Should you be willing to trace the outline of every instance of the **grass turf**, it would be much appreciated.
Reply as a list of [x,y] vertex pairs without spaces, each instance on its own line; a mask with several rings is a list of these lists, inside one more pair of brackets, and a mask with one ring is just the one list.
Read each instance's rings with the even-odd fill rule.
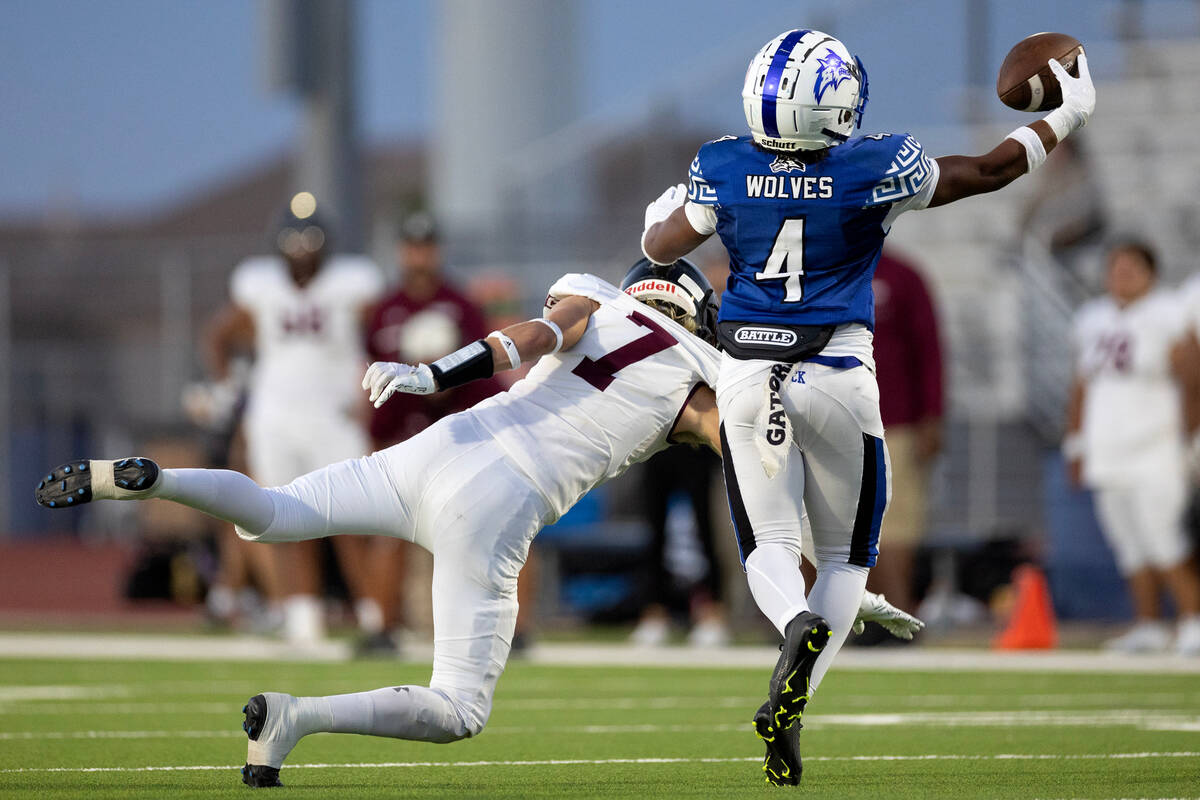
[[[1179,797],[1200,795],[1200,677],[1086,674],[857,672],[834,670],[806,715],[803,792],[806,797],[883,798]],[[447,746],[324,733],[303,739],[283,768],[285,787],[269,797],[493,797],[497,798],[724,797],[795,792],[764,785],[760,768],[762,749],[749,724],[769,678],[765,670],[551,667],[515,662],[502,678],[490,724],[480,737]],[[332,694],[428,680],[429,666],[364,662],[337,664],[98,662],[0,659],[0,798],[211,798],[246,795],[237,772],[245,756],[240,709],[247,696],[266,689],[302,694]]]

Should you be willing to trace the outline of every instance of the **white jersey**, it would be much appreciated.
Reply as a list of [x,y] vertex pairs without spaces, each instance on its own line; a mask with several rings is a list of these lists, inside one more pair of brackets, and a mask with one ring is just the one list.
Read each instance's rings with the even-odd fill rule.
[[1171,350],[1187,329],[1182,307],[1175,296],[1163,290],[1155,290],[1122,309],[1110,296],[1092,300],[1080,308],[1075,320],[1076,372],[1086,384],[1082,425],[1085,478],[1092,485],[1124,484],[1183,469],[1183,423],[1180,391],[1171,371]]
[[282,256],[269,256],[249,258],[237,266],[230,281],[232,302],[252,315],[256,333],[256,361],[251,386],[251,415],[258,413],[306,415],[348,411],[361,403],[360,379],[366,363],[362,326],[362,309],[379,298],[385,288],[382,274],[373,262],[358,256],[330,256],[307,286],[297,287]]
[[692,393],[701,384],[715,387],[720,359],[717,350],[672,320],[599,278],[584,274],[569,274],[555,282],[549,297],[584,296],[600,303],[580,340],[570,350],[542,357],[528,374],[507,391],[485,400],[467,411],[508,454],[550,504],[556,520],[590,490],[671,444],[666,440]]

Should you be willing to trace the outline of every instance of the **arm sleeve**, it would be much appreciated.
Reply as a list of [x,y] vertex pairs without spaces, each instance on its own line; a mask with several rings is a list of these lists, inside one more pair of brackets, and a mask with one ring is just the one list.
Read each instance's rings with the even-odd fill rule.
[[693,229],[700,234],[709,235],[715,232],[717,228],[717,216],[713,206],[696,203],[689,200],[685,202],[684,211]]

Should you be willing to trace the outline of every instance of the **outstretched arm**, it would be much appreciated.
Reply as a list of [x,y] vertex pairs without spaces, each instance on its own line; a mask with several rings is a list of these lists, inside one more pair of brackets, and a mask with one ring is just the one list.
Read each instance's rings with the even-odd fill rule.
[[1061,86],[1063,99],[1062,105],[1040,120],[1017,129],[989,153],[979,156],[948,156],[937,159],[940,175],[929,207],[940,206],[969,196],[998,190],[1022,175],[1031,172],[1044,162],[1047,154],[1073,131],[1085,125],[1094,109],[1096,98],[1085,54],[1080,54],[1078,61],[1080,78],[1073,78],[1053,58],[1049,63]]
[[599,308],[599,303],[583,296],[567,296],[558,301],[545,317],[514,324],[470,344],[431,364],[410,365],[391,362],[376,362],[370,365],[363,379],[362,388],[370,391],[370,401],[378,408],[397,391],[415,394],[429,394],[516,367],[522,363],[536,360],[544,355],[573,347],[584,333],[591,315]]
[[255,335],[254,321],[250,313],[239,306],[231,304],[220,311],[209,324],[204,334],[204,357],[209,375],[216,380],[223,380],[228,377],[231,363],[236,353],[250,350],[254,347]]

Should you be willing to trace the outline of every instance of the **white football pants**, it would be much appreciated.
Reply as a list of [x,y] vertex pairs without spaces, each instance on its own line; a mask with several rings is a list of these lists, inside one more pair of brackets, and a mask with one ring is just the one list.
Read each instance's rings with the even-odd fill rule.
[[1166,470],[1152,480],[1143,480],[1125,485],[1095,487],[1093,494],[1095,511],[1102,531],[1114,555],[1119,570],[1124,577],[1147,568],[1167,569],[1182,563],[1191,552],[1191,544],[1184,527],[1184,515],[1188,499],[1186,480],[1181,472]]
[[[727,494],[747,580],[757,604],[781,633],[796,614],[810,608],[831,624],[831,640],[814,668],[812,684],[815,688],[844,641],[857,613],[868,571],[877,558],[880,526],[890,493],[890,467],[883,438],[878,389],[873,373],[863,366],[835,361],[839,366],[805,361],[788,371],[788,365],[778,368],[778,396],[791,427],[789,440],[774,449],[778,471],[770,476],[765,465],[763,439],[779,434],[778,424],[762,426],[764,404],[769,402],[767,383],[776,362],[737,359],[724,355],[717,387]],[[808,599],[799,566],[805,516],[818,576]]]
[[330,730],[445,742],[477,734],[489,718],[495,687],[509,654],[517,613],[517,578],[533,538],[553,512],[545,500],[507,459],[503,450],[469,416],[457,415],[445,418],[408,441],[369,456],[336,463],[303,476],[283,487],[264,489],[242,474],[226,470],[165,470],[155,496],[179,502],[234,523],[243,539],[268,542],[296,541],[340,534],[374,534],[411,540],[433,553],[434,664],[429,688],[412,686],[340,697],[339,709],[361,709],[341,716]]

